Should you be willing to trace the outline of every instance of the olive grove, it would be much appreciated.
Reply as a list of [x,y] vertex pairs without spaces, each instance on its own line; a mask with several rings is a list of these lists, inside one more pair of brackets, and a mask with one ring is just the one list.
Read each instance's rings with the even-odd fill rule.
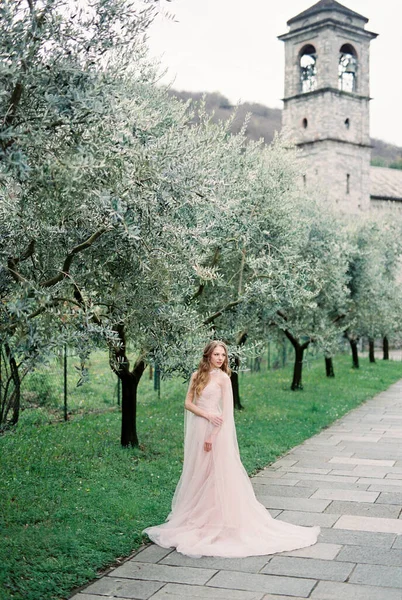
[[300,185],[300,167],[295,151],[278,139],[268,148],[260,142],[247,142],[244,133],[230,134],[231,123],[213,123],[202,101],[196,105],[183,103],[158,84],[158,73],[147,57],[144,35],[161,4],[152,0],[94,0],[88,4],[75,0],[7,0],[0,4],[3,34],[0,40],[0,366],[0,428],[19,422],[20,390],[25,375],[60,346],[74,346],[84,359],[96,345],[108,348],[111,368],[122,383],[122,446],[137,446],[136,408],[138,386],[147,364],[158,364],[166,375],[177,373],[188,378],[203,344],[212,337],[224,339],[230,346],[236,404],[240,406],[237,371],[245,351],[258,352],[270,336],[285,335],[295,348],[295,363],[292,390],[302,389],[303,351],[313,343],[329,358],[336,352],[342,335],[348,337],[357,362],[357,339],[362,336],[391,338],[399,328],[400,287],[396,281],[401,250],[397,225],[384,221],[387,236],[370,219],[349,228],[342,219],[309,197]]

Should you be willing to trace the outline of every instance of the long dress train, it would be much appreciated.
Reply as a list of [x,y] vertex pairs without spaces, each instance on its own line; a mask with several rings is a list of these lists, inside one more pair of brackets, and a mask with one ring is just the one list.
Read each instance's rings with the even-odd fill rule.
[[[183,470],[172,501],[172,509],[165,523],[144,530],[151,540],[165,548],[175,547],[178,552],[193,557],[205,556],[240,557],[271,554],[303,548],[315,544],[321,528],[299,526],[273,519],[264,506],[256,499],[252,485],[240,459],[233,414],[233,397],[230,379],[226,373],[218,369],[211,372],[209,382],[194,403],[207,412],[223,415],[222,427],[215,427],[206,419],[185,410],[185,437]],[[212,449],[209,453],[204,450],[204,442],[212,438]]]

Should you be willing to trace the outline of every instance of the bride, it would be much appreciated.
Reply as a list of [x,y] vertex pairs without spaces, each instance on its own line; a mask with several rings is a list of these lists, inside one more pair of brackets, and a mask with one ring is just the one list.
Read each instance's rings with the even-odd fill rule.
[[233,414],[233,400],[226,344],[220,341],[211,341],[205,348],[197,371],[192,375],[186,399],[184,458],[183,470],[172,501],[172,509],[165,523],[144,530],[151,540],[165,548],[175,547],[178,552],[193,557],[208,556],[231,557],[241,557],[270,554],[298,549],[312,545],[317,541],[320,527],[302,527],[273,519],[263,505],[256,499],[252,485],[240,459]]

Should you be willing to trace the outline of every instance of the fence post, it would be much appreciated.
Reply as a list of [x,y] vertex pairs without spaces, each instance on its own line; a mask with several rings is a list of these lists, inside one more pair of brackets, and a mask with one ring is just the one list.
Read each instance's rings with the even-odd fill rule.
[[65,343],[64,348],[64,420],[67,421],[68,419],[68,413],[67,396],[68,392],[67,387],[67,346]]
[[267,367],[268,371],[270,370],[271,366],[271,346],[269,341],[268,343],[267,361]]
[[160,399],[160,369],[158,364],[156,363],[155,362],[154,375],[154,390],[158,392],[158,399]]

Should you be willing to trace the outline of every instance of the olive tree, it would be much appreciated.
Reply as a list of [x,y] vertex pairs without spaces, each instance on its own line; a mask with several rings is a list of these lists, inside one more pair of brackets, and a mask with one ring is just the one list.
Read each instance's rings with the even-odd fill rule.
[[315,202],[306,199],[298,217],[300,233],[294,256],[286,259],[290,261],[290,276],[286,283],[286,288],[280,290],[278,308],[273,320],[291,343],[295,352],[295,360],[291,390],[302,389],[302,370],[305,351],[311,343],[315,344],[329,357],[337,345],[339,337],[339,328],[342,324],[348,305],[347,272],[347,245],[339,220],[331,210],[320,206]]
[[[88,325],[100,333],[91,313],[94,303],[87,301],[83,315],[81,297],[85,295],[78,276],[80,264],[103,236],[130,230],[119,210],[118,199],[125,191],[123,151],[124,141],[114,127],[114,100],[121,92],[121,80],[110,76],[118,60],[122,67],[134,61],[137,79],[148,78],[148,67],[139,60],[142,50],[142,37],[157,8],[156,2],[96,1],[88,5],[79,1],[46,0],[6,1],[0,4],[2,34],[0,41],[0,202],[1,302],[0,339],[3,362],[8,371],[1,383],[2,423],[10,412],[14,423],[18,420],[21,377],[39,356],[59,340],[64,343],[62,332],[68,326],[70,343],[80,344],[83,326]],[[102,335],[108,337],[114,333],[104,328]],[[75,327],[78,317],[82,323]]]
[[350,237],[352,244],[348,267],[348,287],[350,291],[350,305],[347,317],[347,326],[345,334],[351,346],[353,368],[359,368],[358,342],[363,336],[368,338],[370,362],[374,362],[374,340],[378,337],[385,337],[386,341],[400,330],[400,268],[401,246],[400,225],[388,215],[375,214],[375,218],[371,215],[359,220],[350,226]]

